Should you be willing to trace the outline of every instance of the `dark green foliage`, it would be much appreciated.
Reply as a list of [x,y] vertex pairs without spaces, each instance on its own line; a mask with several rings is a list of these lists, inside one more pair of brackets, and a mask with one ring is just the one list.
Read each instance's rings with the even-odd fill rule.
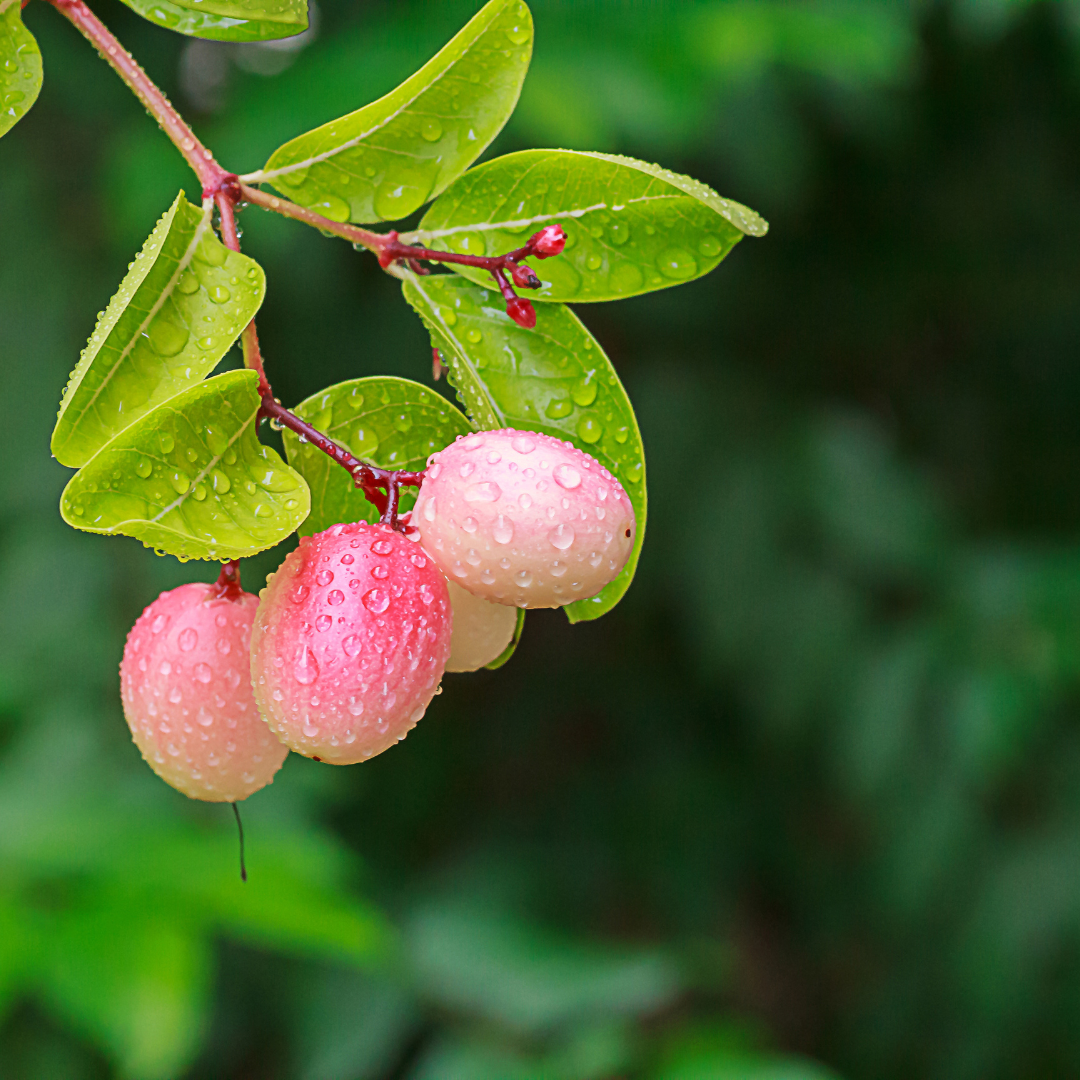
[[[621,152],[690,172],[762,209],[773,228],[699,283],[583,312],[633,398],[650,455],[650,533],[633,591],[603,622],[569,627],[561,617],[535,612],[512,663],[497,672],[448,678],[437,708],[400,749],[354,771],[289,762],[272,788],[246,803],[252,890],[278,882],[278,844],[300,860],[297,880],[366,926],[372,900],[391,914],[405,950],[376,972],[332,962],[284,916],[253,934],[185,884],[207,872],[240,896],[226,810],[193,807],[149,776],[122,728],[114,674],[124,630],[158,589],[207,575],[122,541],[76,535],[56,521],[56,501],[68,475],[42,453],[59,385],[138,245],[186,177],[166,144],[101,63],[33,3],[25,15],[52,61],[37,111],[0,144],[0,231],[0,344],[6,392],[21,403],[6,416],[0,522],[0,917],[27,910],[45,926],[112,926],[131,909],[186,912],[169,925],[194,958],[162,983],[174,1008],[184,987],[209,990],[207,1032],[189,1077],[634,1077],[819,1076],[808,1055],[849,1080],[1066,1080],[1080,1072],[1079,842],[1080,529],[1076,288],[1078,44],[1057,6],[951,4],[912,21],[899,6],[749,3],[632,5],[536,2],[537,60],[498,154],[543,144]],[[286,403],[379,371],[425,380],[430,341],[392,283],[350,250],[246,209],[244,243],[273,283],[260,326],[277,392]],[[323,37],[276,78],[244,73],[264,52],[230,54],[229,108],[198,124],[225,162],[255,169],[278,142],[391,89],[452,36],[477,5],[397,2],[359,11],[326,4]],[[6,920],[0,933],[0,1077],[120,1077],[125,1024],[102,1021],[109,951],[87,930],[57,965],[48,949],[33,951],[36,981],[19,966],[31,937]],[[180,42],[103,2],[100,10],[181,103]],[[593,1009],[580,988],[629,963],[641,974],[630,989]],[[243,567],[249,589],[280,561],[280,550]],[[80,1012],[66,986],[91,978]],[[64,198],[73,182],[89,193],[74,209]],[[148,917],[121,948],[158,930]]]

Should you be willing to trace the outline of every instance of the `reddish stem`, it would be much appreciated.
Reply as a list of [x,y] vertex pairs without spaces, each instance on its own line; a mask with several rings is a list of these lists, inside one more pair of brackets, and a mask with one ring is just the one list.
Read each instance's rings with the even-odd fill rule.
[[210,599],[224,599],[232,601],[239,601],[243,595],[240,579],[239,560],[233,560],[222,564],[222,568],[211,595]]
[[205,189],[216,189],[224,176],[228,175],[180,116],[162,92],[146,74],[142,68],[82,0],[48,0],[91,42],[101,55],[118,73],[156,120],[195,172]]
[[337,222],[283,198],[269,194],[241,182],[240,187],[241,198],[245,201],[341,237],[378,254],[385,239],[383,235],[349,224]]
[[425,473],[382,469],[358,459],[347,450],[270,397],[264,397],[259,416],[271,418],[320,450],[351,474],[355,484],[379,512],[382,520],[398,529],[397,512],[400,486],[420,487]]

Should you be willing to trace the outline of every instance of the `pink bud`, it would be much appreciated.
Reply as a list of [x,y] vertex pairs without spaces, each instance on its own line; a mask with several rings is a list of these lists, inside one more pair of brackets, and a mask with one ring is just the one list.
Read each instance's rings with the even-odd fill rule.
[[554,224],[545,227],[531,237],[528,244],[533,254],[540,258],[546,258],[556,256],[562,253],[566,240],[566,233],[560,225]]
[[535,327],[537,319],[535,310],[530,301],[520,297],[515,297],[507,301],[507,312],[511,319],[520,326],[527,329],[531,329]]
[[528,288],[532,289],[539,288],[542,283],[530,266],[514,264],[510,268],[512,278],[515,285],[520,288]]

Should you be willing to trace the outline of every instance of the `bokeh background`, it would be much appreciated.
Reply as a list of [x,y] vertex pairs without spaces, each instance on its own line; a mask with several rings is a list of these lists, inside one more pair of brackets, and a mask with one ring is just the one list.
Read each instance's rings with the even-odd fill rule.
[[[67,372],[133,254],[190,174],[118,79],[54,11],[32,2],[25,15],[45,54],[46,84],[37,107],[0,145],[0,1072],[1,1080],[614,1080],[892,1080],[1048,1080],[1080,1076],[1080,8],[1074,3],[535,0],[536,52],[519,110],[489,153],[547,145],[625,152],[697,176],[771,220],[768,238],[744,241],[708,279],[632,301],[578,308],[615,362],[637,407],[650,463],[650,531],[635,588],[604,621],[571,628],[557,611],[531,614],[515,660],[501,671],[454,677],[406,743],[365,765],[339,770],[292,757],[273,785],[244,804],[251,881],[240,885],[229,809],[190,803],[154,778],[131,743],[119,708],[117,666],[126,629],[158,591],[214,572],[63,527],[56,502],[67,473],[47,453],[53,417]],[[480,0],[320,0],[316,32],[280,46],[185,42],[108,0],[95,4],[230,168],[252,170],[283,140],[387,92],[456,32]],[[429,343],[394,282],[346,244],[248,208],[243,243],[269,272],[260,329],[276,391],[289,404],[343,378],[390,372],[430,380]],[[253,591],[283,555],[281,549],[242,566]]]

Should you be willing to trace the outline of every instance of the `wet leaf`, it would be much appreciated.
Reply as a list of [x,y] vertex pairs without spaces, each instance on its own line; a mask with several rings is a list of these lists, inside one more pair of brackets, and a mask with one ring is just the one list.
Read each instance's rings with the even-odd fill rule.
[[61,497],[61,513],[68,523],[85,531],[133,536],[149,546],[184,559],[231,559],[247,557],[284,539],[302,523],[309,509],[309,493],[303,478],[256,438],[255,422],[259,404],[256,373],[244,369],[216,376],[176,396],[122,432],[73,477]]
[[[296,413],[360,459],[381,467],[411,471],[423,469],[429,456],[473,429],[466,416],[437,392],[407,379],[378,376],[345,381],[310,397],[294,409]],[[289,430],[283,432],[286,453],[291,465],[303,475],[311,491],[311,513],[300,531],[304,536],[319,532],[339,522],[377,520],[377,513],[343,468],[310,444],[304,444]],[[402,489],[401,511],[408,510],[415,500],[415,489]]]
[[188,36],[219,41],[244,42],[284,38],[298,34],[308,28],[307,0],[122,0],[125,4],[151,22]]
[[519,0],[491,0],[437,55],[392,92],[367,106],[291,140],[273,154],[262,171],[248,178],[252,182],[270,181],[283,195],[336,221],[374,222],[404,218],[449,186],[480,155],[503,126],[516,105],[531,55],[533,32],[530,10]]
[[[532,263],[544,284],[532,298],[559,301],[603,301],[623,298],[684,283],[709,273],[744,235],[763,236],[768,226],[756,213],[692,179],[634,159],[605,154],[570,151],[530,150],[494,159],[463,175],[427,211],[417,231],[404,237],[438,249],[477,255],[498,255],[522,246],[528,236],[547,224],[560,223],[568,235],[563,255]],[[486,271],[452,264],[451,269],[481,284],[491,280]]]
[[205,377],[214,368],[261,305],[265,289],[264,271],[251,259],[228,249],[216,238],[211,225],[212,204],[199,208],[188,203],[182,191],[150,235],[96,326],[65,389],[51,445],[53,454],[65,465],[81,467],[114,436],[162,403]]
[[453,385],[477,426],[484,429],[508,427],[545,433],[568,440],[600,461],[619,478],[630,498],[637,518],[637,536],[631,557],[621,574],[594,597],[565,606],[571,622],[596,618],[610,610],[622,597],[633,578],[645,532],[647,506],[644,455],[639,428],[628,397],[603,349],[568,307],[552,304],[538,305],[536,329],[526,331],[507,317],[500,294],[451,275],[424,277],[411,276],[403,285],[405,296],[427,325],[433,346],[441,349]]
[[38,96],[43,79],[41,54],[35,39],[22,23],[20,0],[0,0],[0,137],[12,128],[29,110]]

